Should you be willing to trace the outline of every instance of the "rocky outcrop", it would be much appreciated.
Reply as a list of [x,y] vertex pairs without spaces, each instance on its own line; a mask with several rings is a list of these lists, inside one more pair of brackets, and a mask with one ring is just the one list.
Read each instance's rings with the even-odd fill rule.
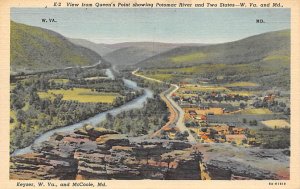
[[57,179],[80,180],[125,179],[123,180],[138,179],[173,180],[177,179],[182,180],[211,180],[244,180],[255,179],[259,180],[264,179],[289,179],[289,170],[288,165],[289,159],[286,152],[281,150],[270,150],[255,148],[249,148],[233,147],[232,145],[218,144],[196,144],[192,146],[188,142],[156,139],[143,140],[131,139],[114,131],[87,126],[70,133],[57,133],[51,136],[49,140],[38,145],[33,146],[34,153],[11,157],[10,168],[10,179]]
[[178,141],[152,141],[132,142],[125,136],[109,130],[87,126],[72,133],[56,133],[47,141],[37,146],[33,146],[34,153],[11,157],[10,174],[10,179],[106,179],[200,179],[199,163],[191,154],[191,145],[187,143]]
[[77,163],[74,159],[68,158],[59,158],[61,159],[54,158],[48,159],[45,155],[37,153],[30,154],[26,154],[21,156],[18,156],[11,158],[10,171],[11,172],[10,177],[12,179],[20,179],[25,180],[36,179],[40,180],[45,179],[64,179],[66,180],[73,179],[75,175],[77,167]]
[[255,147],[251,148],[248,148],[219,143],[220,144],[204,144],[199,146],[200,150],[204,155],[203,161],[205,164],[203,165],[209,174],[209,177],[214,180],[278,180],[282,180],[289,179],[289,158],[288,153],[285,152],[288,150],[280,149],[263,149]]
[[215,180],[250,180],[254,179],[259,180],[273,180],[277,178],[277,176],[269,171],[264,170],[256,168],[249,166],[245,166],[244,164],[231,160],[226,160],[226,158],[222,160],[212,160],[206,163],[206,165],[211,176]]

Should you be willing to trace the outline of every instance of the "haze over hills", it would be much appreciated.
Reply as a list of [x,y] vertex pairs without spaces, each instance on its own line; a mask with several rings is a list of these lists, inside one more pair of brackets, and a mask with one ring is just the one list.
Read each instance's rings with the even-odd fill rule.
[[73,66],[81,66],[94,64],[100,60],[106,60],[115,65],[132,65],[162,74],[169,74],[168,78],[199,78],[204,77],[214,79],[221,77],[225,78],[224,81],[254,81],[266,86],[271,83],[277,86],[282,86],[289,87],[290,83],[290,30],[284,30],[265,33],[249,37],[241,40],[220,44],[207,45],[199,44],[191,44],[148,42],[131,42],[112,44],[97,44],[86,40],[78,39],[68,39],[57,33],[49,30],[17,23],[11,20],[11,72],[23,72],[42,71]]
[[97,53],[91,50],[81,46],[78,46],[70,42],[63,36],[53,31],[41,28],[18,23],[11,21],[11,64],[10,62],[12,72],[22,72],[43,71],[52,69],[63,68],[71,66],[77,66],[92,65],[98,62],[101,58]]
[[95,43],[87,40],[81,39],[73,39],[71,38],[68,40],[77,45],[80,45],[87,48],[91,49],[96,52],[100,55],[105,59],[115,65],[132,65],[151,57],[156,55],[167,51],[177,47],[184,46],[201,46],[205,44],[188,44],[172,43],[150,42],[128,42],[111,44]]
[[258,35],[253,36],[240,40],[232,42],[227,43],[203,46],[186,46],[178,47],[164,53],[157,55],[139,63],[138,66],[145,67],[168,67],[189,66],[207,63],[216,64],[214,63],[230,64],[234,64],[249,63],[261,60],[269,56],[290,56],[290,30],[282,30],[280,31],[270,32]]
[[96,52],[100,55],[102,56],[113,51],[118,49],[110,44],[96,43],[90,41],[85,39],[82,39],[68,38],[69,41],[77,45],[85,47],[90,49]]
[[118,47],[118,49],[109,53],[105,55],[104,54],[104,58],[113,64],[120,65],[132,65],[144,60],[148,58],[164,52],[179,46],[176,44],[172,44],[153,42],[139,42],[137,43],[126,43],[116,44],[113,46]]
[[259,83],[264,86],[275,86],[289,88],[290,84],[290,30],[283,30],[279,31],[265,33],[253,36],[237,41],[227,43],[197,47],[193,46],[176,48],[149,58],[135,65],[137,67],[147,69],[148,74],[155,74],[160,77],[175,79],[177,80],[181,78],[208,78],[215,80],[221,77],[223,82],[238,81],[251,81]]

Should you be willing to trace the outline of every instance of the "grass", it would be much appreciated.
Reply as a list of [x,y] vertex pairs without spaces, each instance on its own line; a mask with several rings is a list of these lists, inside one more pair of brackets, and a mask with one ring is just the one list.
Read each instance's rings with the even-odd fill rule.
[[16,86],[16,84],[14,83],[10,83],[10,90],[13,90]]
[[196,97],[199,95],[197,94],[188,94],[176,93],[177,96],[186,97]]
[[[247,76],[253,78],[260,77],[263,75],[268,75],[277,74],[282,72],[285,73],[289,69],[290,57],[286,56],[273,55],[267,57],[259,62],[255,62],[244,64],[213,64],[215,63],[209,64],[199,64],[194,66],[182,68],[163,68],[148,70],[148,72],[154,72],[157,74],[173,74],[173,79],[180,77],[188,78],[192,78],[199,77],[203,74],[205,78],[207,75],[212,75],[216,77],[220,77],[228,75],[242,75]],[[258,83],[252,82],[241,82],[237,80],[237,82],[229,83],[228,86],[258,86]],[[272,79],[268,84],[273,82]],[[180,57],[177,61],[181,60]]]
[[161,73],[155,74],[142,74],[144,73],[140,74],[143,75],[147,77],[163,81],[172,79],[173,77],[173,75],[171,74],[165,74]]
[[17,121],[16,116],[16,112],[14,110],[10,110],[10,117],[14,119],[14,123],[10,123],[10,129],[14,129],[14,128],[16,124],[15,124]]
[[270,128],[274,128],[272,129],[279,128],[289,128],[290,126],[290,124],[285,120],[280,119],[276,120],[270,120],[260,122],[262,123],[266,126]]
[[[178,94],[180,95],[184,95],[180,93],[182,93],[186,91],[193,91],[210,92],[223,92],[227,94],[230,94],[237,95],[237,94],[241,96],[251,96],[256,94],[258,92],[256,91],[235,91],[231,90],[224,86],[203,85],[199,85],[195,84],[196,85],[189,84],[191,85],[185,85],[178,90]],[[250,84],[254,85],[256,83],[244,82],[239,82],[240,84],[238,85],[250,85]],[[192,94],[191,96],[193,96]]]
[[194,96],[198,96],[194,94],[185,94],[182,92],[189,91],[193,91],[210,92],[225,92],[227,94],[237,95],[244,96],[252,96],[256,94],[256,92],[254,91],[233,91],[225,87],[219,86],[203,86],[199,87],[188,87],[180,88],[178,91],[178,95],[181,96],[188,96],[186,97]]
[[196,74],[201,73],[212,72],[220,70],[220,71],[228,67],[228,65],[224,64],[200,64],[200,65],[188,67],[180,68],[166,68],[156,69],[152,71],[163,72],[175,73],[173,72],[180,73],[188,73],[186,74],[194,73],[192,74],[198,73]]
[[275,61],[281,60],[279,61],[289,62],[290,61],[290,57],[289,56],[279,55],[271,55],[266,57],[262,60],[266,61],[270,61],[277,60]]
[[105,79],[110,79],[108,77],[102,76],[94,76],[96,77],[92,77],[84,78],[84,80],[92,80]]
[[49,82],[52,82],[53,81],[58,84],[65,84],[69,82],[69,79],[50,79]]
[[209,113],[212,113],[216,115],[220,115],[223,114],[223,109],[221,108],[211,108],[204,110],[200,110],[197,108],[183,108],[183,109],[187,115],[189,110],[193,110],[199,115],[205,115]]
[[50,90],[47,92],[38,92],[39,97],[42,98],[47,98],[54,99],[55,97],[55,95],[62,94],[63,96],[63,100],[73,100],[84,103],[89,103],[87,102],[94,103],[113,103],[116,98],[116,97],[121,96],[117,93],[109,93],[95,92],[90,90],[92,89],[78,88],[74,88],[73,90],[69,89],[70,90],[62,90],[64,89],[56,90]]
[[199,61],[199,60],[207,57],[207,55],[201,52],[194,52],[196,53],[191,53],[189,54],[176,56],[171,58],[171,61],[174,63],[183,63],[187,62],[188,64],[188,62]]
[[246,109],[241,112],[243,114],[272,114],[272,111],[268,110],[270,109],[264,108],[254,108],[252,109]]
[[[75,65],[87,65],[95,61],[91,58],[88,52],[73,45],[69,42],[67,42],[60,36],[53,32],[40,28],[18,23],[11,21],[11,57],[10,55],[12,69],[13,71],[26,69],[39,70],[44,70],[58,68],[66,66]],[[34,56],[32,55],[32,51],[39,52]],[[26,48],[27,46],[32,48]]]
[[230,91],[232,92],[228,92],[228,94],[238,95],[243,96],[251,96],[256,94],[256,92],[254,91]]
[[214,91],[216,92],[221,91],[221,92],[225,91],[226,92],[230,92],[230,90],[225,87],[219,86],[211,86],[195,85],[185,85],[185,86],[180,88],[179,91],[205,91],[210,92]]
[[230,83],[224,86],[229,87],[253,87],[260,86],[256,83],[252,82],[233,82],[235,83]]

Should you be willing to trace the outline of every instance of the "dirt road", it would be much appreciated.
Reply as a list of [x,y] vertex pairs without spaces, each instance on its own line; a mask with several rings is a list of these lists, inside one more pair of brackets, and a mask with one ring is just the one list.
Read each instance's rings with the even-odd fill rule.
[[[154,136],[159,135],[161,130],[162,129],[170,127],[176,127],[182,132],[187,131],[189,135],[187,138],[190,143],[196,143],[196,140],[191,133],[189,129],[185,126],[184,121],[184,112],[181,108],[171,97],[171,95],[179,89],[179,86],[175,84],[171,84],[171,87],[167,90],[161,93],[160,94],[161,99],[165,102],[170,112],[169,121],[159,130],[152,135]],[[161,83],[163,83],[163,81],[162,81],[144,76],[137,73],[139,69],[137,69],[131,73],[134,75],[148,80],[149,80]]]

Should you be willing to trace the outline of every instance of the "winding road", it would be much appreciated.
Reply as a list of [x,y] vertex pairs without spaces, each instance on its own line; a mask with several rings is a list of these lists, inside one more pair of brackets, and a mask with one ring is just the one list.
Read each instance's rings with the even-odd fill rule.
[[[191,133],[189,129],[185,126],[184,121],[184,112],[180,106],[171,98],[171,95],[179,89],[179,86],[175,84],[171,84],[171,87],[167,90],[161,93],[160,94],[161,99],[165,102],[170,111],[170,115],[169,120],[162,128],[153,134],[153,136],[155,136],[159,134],[162,129],[172,127],[176,127],[182,132],[183,132],[187,131],[189,135],[187,138],[190,143],[196,143],[196,140]],[[159,80],[144,76],[145,75],[138,74],[139,68],[136,69],[136,70],[132,72],[133,75],[152,81],[158,82],[160,83],[164,83],[164,82]]]

